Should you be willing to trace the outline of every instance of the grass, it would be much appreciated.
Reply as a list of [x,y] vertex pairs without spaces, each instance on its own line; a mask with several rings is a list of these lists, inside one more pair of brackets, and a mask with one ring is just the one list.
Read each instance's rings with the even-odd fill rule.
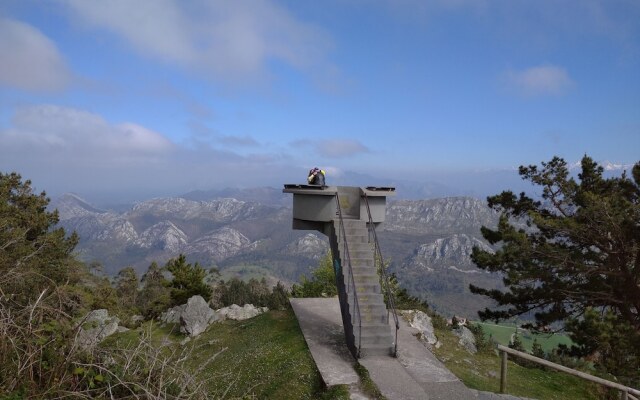
[[363,392],[370,398],[376,400],[386,400],[377,386],[370,377],[368,370],[364,366],[358,362],[355,362],[354,368],[360,379],[360,387]]
[[[600,390],[598,386],[576,377],[559,372],[534,368],[526,368],[514,363],[510,357],[507,369],[507,393],[512,395],[543,400],[595,400],[599,398],[597,394]],[[500,359],[496,351],[491,350],[471,355],[462,346],[458,345],[458,338],[450,331],[437,329],[436,334],[442,345],[439,349],[432,350],[440,360],[444,362],[448,369],[464,382],[467,387],[482,391],[499,392],[500,384]]]
[[[518,333],[525,349],[530,352],[535,338],[547,354],[561,343],[571,347],[572,341],[567,335],[559,334],[536,333],[518,328]],[[499,325],[474,321],[473,323],[482,326],[483,330],[488,337],[491,336],[493,340],[500,344],[507,346],[510,343],[511,337],[516,331],[516,325]]]
[[[189,370],[198,372],[200,378],[205,381],[210,398],[241,399],[349,399],[348,386],[340,385],[326,389],[309,351],[292,309],[285,311],[271,311],[245,321],[233,321],[229,320],[211,325],[204,333],[182,345],[178,344],[186,338],[177,332],[177,326],[161,326],[156,323],[148,323],[140,327],[151,333],[152,343],[172,342],[174,346],[184,346],[186,350],[190,350],[186,365]],[[136,343],[140,335],[140,330],[133,330],[109,337],[103,344],[107,346],[118,345],[130,346]]]
[[207,347],[207,351],[196,351],[190,363],[195,369],[211,355],[220,352],[216,360],[202,372],[204,378],[210,378],[209,391],[214,397],[239,398],[276,398],[309,399],[316,398],[318,393],[323,390],[321,378],[301,333],[294,315],[291,311],[272,311],[245,321],[229,321],[211,326],[208,330],[191,343],[192,346]]
[[[214,324],[198,337],[180,345],[186,336],[177,333],[176,326],[161,326],[156,323],[148,323],[140,327],[150,332],[152,342],[160,344],[168,341],[191,352],[185,364],[189,370],[200,371],[198,377],[207,382],[207,391],[212,398],[239,399],[349,399],[349,388],[343,384],[326,389],[312,358],[292,310],[282,311],[271,311],[245,321],[226,321]],[[554,371],[523,367],[514,363],[511,357],[508,365],[507,394],[537,399],[596,400],[601,391],[598,386],[569,375]],[[472,355],[458,344],[458,339],[450,330],[436,330],[436,334],[443,345],[433,352],[467,387],[483,391],[498,392],[500,384],[500,359],[495,351],[491,350]],[[360,389],[371,398],[379,399],[383,398],[375,384],[368,377],[368,371],[356,362],[355,367],[361,379]],[[140,336],[140,330],[132,330],[108,338],[104,344],[134,344]],[[515,328],[507,328],[497,331],[508,337]],[[214,356],[213,362],[206,363]]]

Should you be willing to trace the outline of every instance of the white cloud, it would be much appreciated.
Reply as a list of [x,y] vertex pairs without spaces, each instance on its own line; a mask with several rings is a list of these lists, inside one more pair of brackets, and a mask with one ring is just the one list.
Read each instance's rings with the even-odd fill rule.
[[11,128],[0,132],[0,142],[8,146],[28,146],[35,149],[48,149],[58,151],[65,151],[79,149],[85,154],[102,154],[109,157],[109,152],[120,153],[161,154],[170,150],[173,146],[170,141],[160,134],[133,123],[124,123],[117,125],[110,124],[99,115],[76,109],[51,105],[41,105],[21,108],[14,115]]
[[65,2],[79,19],[90,27],[104,29],[117,35],[141,54],[202,72],[214,78],[242,80],[259,78],[268,73],[267,62],[277,60],[301,70],[327,69],[331,67],[324,59],[331,44],[327,34],[312,25],[299,21],[285,9],[269,1],[200,1],[182,2],[175,0],[137,0],[134,7],[128,0],[117,0],[106,2],[89,2],[82,0],[66,0]]
[[[242,156],[235,153],[214,148],[205,143],[189,147],[173,143],[160,133],[132,122],[112,123],[97,114],[78,109],[49,105],[22,107],[16,110],[7,127],[0,127],[0,172],[18,171],[26,179],[31,179],[39,190],[44,189],[58,193],[68,191],[83,192],[114,201],[123,201],[150,196],[179,194],[190,190],[223,187],[277,185],[307,172],[294,170],[283,164],[288,161],[287,156],[262,153]],[[240,141],[250,144],[251,138],[241,136]]]
[[574,84],[564,68],[551,65],[543,65],[541,66],[531,67],[520,71],[510,70],[505,73],[506,81],[510,88],[522,95],[529,96],[552,95],[560,95],[566,93]]
[[70,80],[70,74],[55,44],[38,30],[27,24],[18,21],[0,17],[0,80],[0,85],[4,84],[16,88],[35,91],[52,91],[64,88]]

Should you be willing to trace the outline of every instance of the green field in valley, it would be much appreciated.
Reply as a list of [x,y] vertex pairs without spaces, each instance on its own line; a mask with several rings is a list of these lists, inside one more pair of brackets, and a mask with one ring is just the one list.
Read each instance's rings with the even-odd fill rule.
[[498,343],[506,346],[510,343],[512,335],[516,333],[516,329],[524,346],[527,351],[531,351],[534,340],[535,338],[547,354],[561,343],[571,347],[572,341],[566,334],[537,333],[521,328],[517,328],[515,324],[507,325],[509,324],[499,325],[473,321],[472,323],[481,326],[486,336],[491,338]]

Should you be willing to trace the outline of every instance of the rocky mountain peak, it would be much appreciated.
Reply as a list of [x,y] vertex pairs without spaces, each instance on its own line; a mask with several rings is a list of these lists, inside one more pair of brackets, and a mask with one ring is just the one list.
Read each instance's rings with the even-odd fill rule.
[[173,253],[177,253],[181,251],[188,242],[188,236],[173,223],[170,221],[161,221],[145,230],[134,243],[143,248],[154,248],[169,251]]
[[481,226],[495,226],[498,219],[498,214],[492,210],[482,201],[471,197],[449,197],[445,198],[422,200],[401,200],[392,202],[387,206],[386,220],[383,226],[385,230],[413,233],[428,231],[432,233],[470,231],[479,231]]
[[90,215],[98,213],[103,213],[106,211],[96,208],[77,195],[72,193],[67,193],[51,201],[51,202],[48,208],[52,210],[57,209],[61,220]]

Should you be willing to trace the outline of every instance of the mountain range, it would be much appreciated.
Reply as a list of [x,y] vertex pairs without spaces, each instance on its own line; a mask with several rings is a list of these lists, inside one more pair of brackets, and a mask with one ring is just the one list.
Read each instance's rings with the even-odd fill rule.
[[[302,275],[308,275],[328,249],[327,237],[315,231],[294,231],[291,227],[291,197],[274,188],[254,188],[245,190],[227,189],[222,191],[192,192],[179,197],[152,199],[137,203],[125,211],[103,210],[73,194],[66,194],[52,201],[50,207],[58,210],[61,224],[67,231],[76,231],[81,238],[77,249],[79,258],[89,263],[100,263],[105,273],[115,275],[122,268],[132,266],[141,275],[153,260],[161,264],[183,252],[189,262],[198,262],[205,268],[216,267],[223,273],[240,275],[246,271],[267,277],[272,282],[279,280],[289,284],[297,282]],[[434,308],[444,313],[474,317],[477,310],[491,304],[487,300],[468,293],[468,283],[474,283],[489,287],[500,287],[500,278],[477,269],[469,259],[473,246],[492,249],[480,235],[480,226],[495,226],[498,216],[480,200],[470,197],[449,197],[423,200],[394,200],[387,203],[386,220],[378,230],[384,258],[389,262],[389,270],[397,275],[400,284],[413,294],[425,299]]]

